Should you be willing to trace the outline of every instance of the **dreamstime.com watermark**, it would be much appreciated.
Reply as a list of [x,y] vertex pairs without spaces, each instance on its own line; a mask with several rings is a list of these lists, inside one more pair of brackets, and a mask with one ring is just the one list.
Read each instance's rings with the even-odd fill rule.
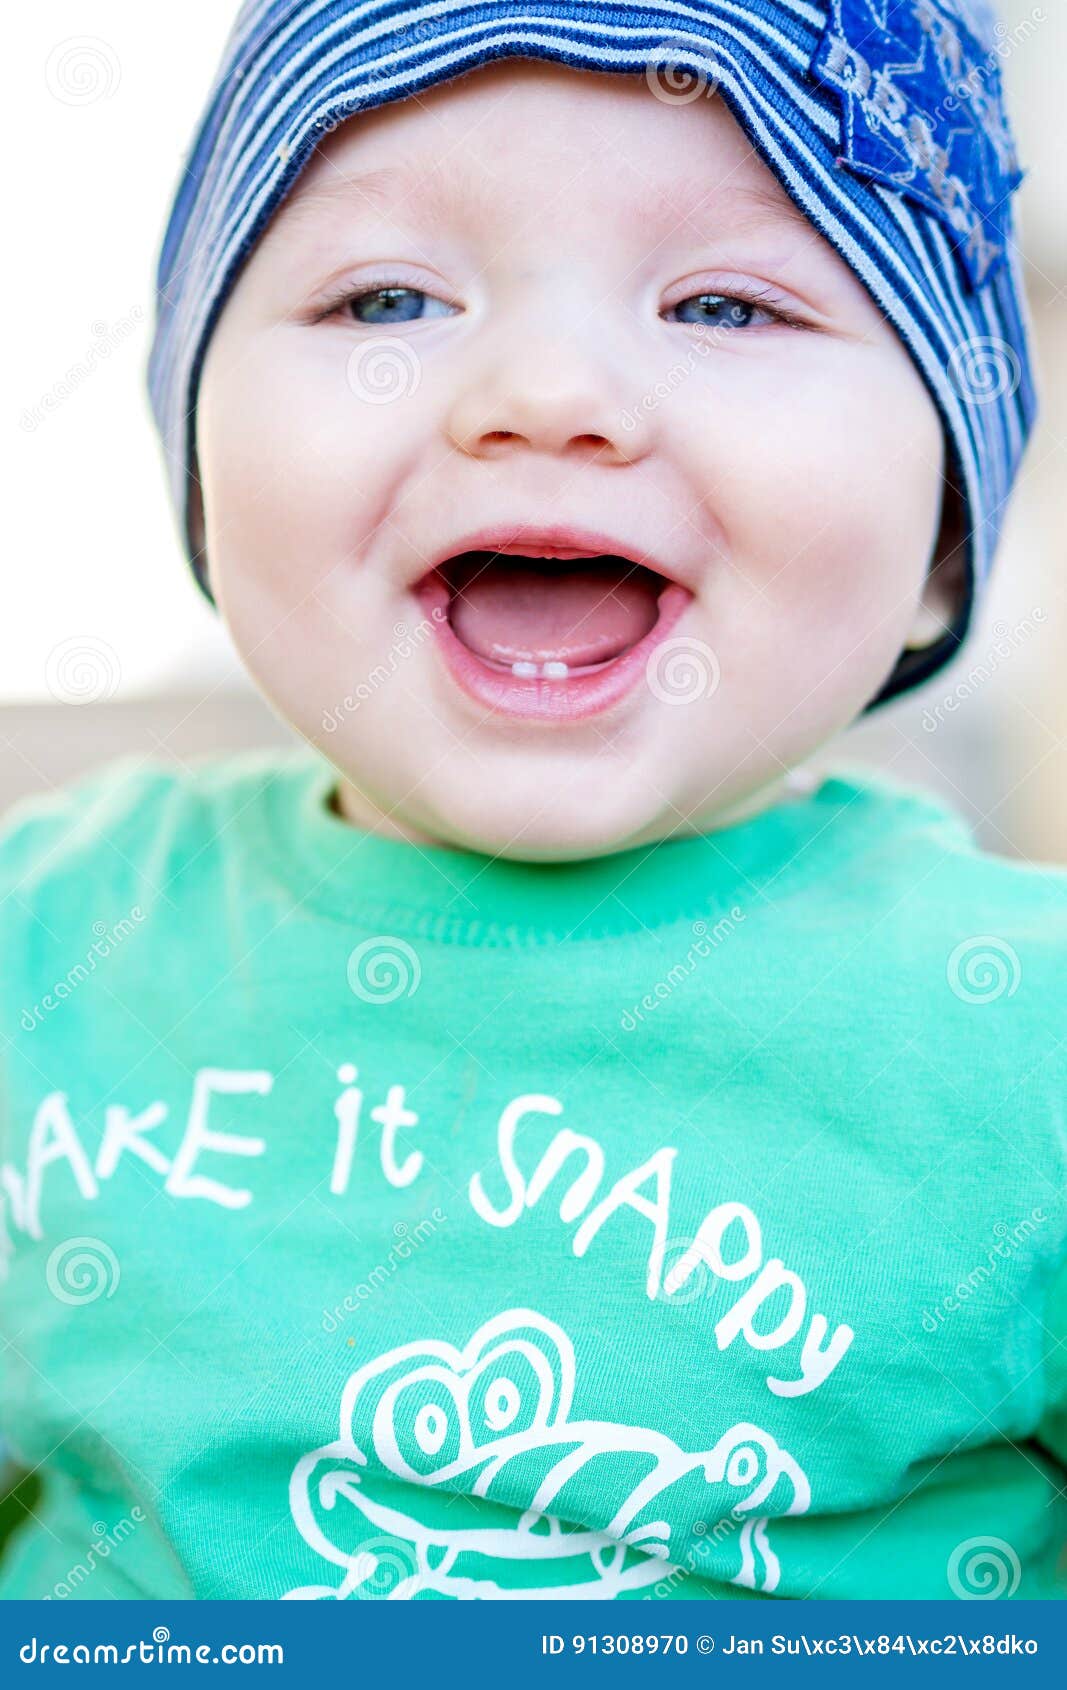
[[969,106],[981,111],[987,99],[987,85],[999,70],[1001,64],[1007,61],[1018,46],[1028,44],[1038,28],[1048,20],[1044,7],[1033,7],[1027,17],[1010,26],[1005,21],[997,21],[994,30],[994,44],[979,63],[968,67],[965,73],[957,79],[953,90],[935,110],[951,117],[963,107]]
[[[710,326],[697,323],[686,326],[696,338],[685,357],[673,363],[664,376],[643,393],[635,404],[622,412],[619,421],[624,432],[631,432],[636,429],[642,416],[652,415],[695,372],[701,359],[705,359],[735,328],[723,324]],[[730,314],[735,321],[744,311],[744,306],[734,306]]]
[[340,1600],[353,1595],[359,1599],[378,1599],[394,1597],[399,1590],[402,1596],[411,1584],[413,1595],[422,1576],[417,1553],[412,1543],[392,1535],[383,1535],[361,1543],[338,1593]]
[[122,666],[118,655],[106,641],[96,635],[77,635],[66,638],[53,647],[47,659],[45,677],[49,693],[60,703],[80,706],[105,701],[113,697],[119,688],[122,676]]
[[412,1228],[403,1222],[398,1222],[393,1229],[397,1241],[391,1248],[384,1263],[377,1264],[364,1279],[331,1310],[323,1309],[321,1322],[322,1328],[327,1333],[335,1333],[346,1317],[357,1312],[374,1294],[388,1284],[403,1263],[411,1259],[448,1219],[447,1214],[438,1206],[432,1210],[430,1216]]
[[383,659],[356,688],[354,693],[346,695],[338,706],[323,713],[322,726],[324,732],[333,734],[343,722],[346,716],[355,712],[396,675],[401,667],[432,633],[435,624],[440,624],[447,616],[446,610],[436,606],[427,618],[423,618],[410,632],[405,622],[399,622],[393,627],[394,642]]
[[995,1600],[1013,1597],[1023,1577],[1021,1563],[1014,1548],[1002,1538],[991,1536],[976,1536],[961,1542],[952,1552],[946,1570],[948,1584],[954,1595],[963,1600]]
[[389,404],[412,396],[421,385],[422,367],[416,349],[409,343],[397,337],[385,337],[356,344],[346,360],[346,381],[351,392],[364,403],[379,405]]
[[116,1293],[121,1277],[121,1267],[115,1253],[105,1241],[93,1236],[78,1236],[61,1241],[51,1250],[46,1265],[46,1284],[50,1293],[58,1300],[70,1306],[80,1306],[97,1301],[102,1296],[109,1299]]
[[144,308],[134,305],[126,315],[109,324],[101,321],[90,324],[91,343],[79,359],[67,369],[63,376],[21,413],[20,425],[24,432],[33,433],[90,379],[118,348],[126,342],[144,320]]
[[924,1308],[921,1321],[922,1329],[931,1334],[940,1331],[946,1320],[974,1297],[996,1274],[1001,1263],[1010,1259],[1039,1228],[1047,1223],[1049,1217],[1042,1208],[1037,1207],[1013,1227],[1002,1221],[994,1225],[993,1232],[996,1240],[987,1253],[986,1260],[973,1268],[932,1308]]
[[1021,983],[1022,967],[1018,954],[1009,942],[995,935],[976,935],[961,941],[954,949],[947,962],[946,977],[953,994],[967,1004],[987,1006],[1002,999],[1014,997]]
[[58,43],[50,50],[45,67],[45,82],[51,96],[64,105],[79,107],[91,105],[110,98],[116,93],[121,82],[121,65],[113,47],[101,38],[90,36],[75,36]]
[[691,978],[701,960],[706,959],[745,919],[744,913],[736,904],[726,916],[721,917],[712,928],[706,920],[699,919],[693,923],[690,929],[693,939],[683,959],[674,964],[665,977],[630,1008],[621,1013],[620,1025],[625,1032],[633,1031],[644,1018],[645,1013],[651,1013],[670,997],[675,989]]
[[381,1006],[390,1004],[400,998],[413,996],[421,983],[422,970],[418,954],[408,942],[396,935],[373,935],[355,947],[348,956],[346,971],[350,991],[364,1002]]
[[32,1031],[53,1011],[73,995],[74,991],[96,970],[98,963],[117,949],[145,918],[140,906],[136,905],[131,908],[129,916],[122,918],[111,927],[99,920],[93,923],[92,931],[96,936],[83,961],[74,964],[61,979],[57,980],[39,1002],[22,1010],[19,1023],[26,1032]]
[[682,1561],[673,1564],[669,1573],[645,1594],[644,1600],[669,1598],[689,1577],[702,1574],[712,1576],[710,1565],[715,1551],[720,1543],[730,1538],[752,1517],[751,1512],[735,1504],[728,1512],[715,1522],[695,1521],[691,1529],[691,1537],[697,1541],[690,1544]]
[[966,676],[937,704],[924,710],[921,721],[924,731],[931,733],[943,725],[946,716],[954,714],[962,704],[977,694],[1002,664],[1014,654],[1047,620],[1045,610],[1036,605],[1029,613],[1012,624],[999,620],[993,624],[994,641],[982,658],[972,664]]
[[1023,362],[1016,348],[1001,337],[982,335],[967,338],[954,347],[947,364],[948,379],[958,397],[966,404],[977,407],[995,404],[1017,393],[1023,377]]
[[84,959],[73,965],[38,1002],[21,1012],[20,1024],[26,1032],[33,1031],[47,1016],[73,995],[77,988],[95,972],[99,962],[113,953],[145,918],[140,905],[133,905],[128,916],[122,918],[111,927],[101,920],[94,922],[92,928],[95,937]]
[[53,1643],[33,1637],[19,1648],[19,1659],[23,1664],[96,1665],[144,1664],[189,1665],[193,1664],[284,1665],[284,1646],[279,1643],[172,1643],[170,1629],[163,1625],[153,1628],[151,1639],[120,1645],[113,1643]]
[[660,102],[671,105],[689,104],[702,97],[712,97],[717,93],[721,76],[720,68],[714,60],[700,64],[698,68],[693,68],[694,61],[707,60],[707,44],[699,39],[689,41],[681,35],[660,42],[650,55],[644,68],[647,87]]
[[661,703],[671,705],[689,705],[711,698],[718,690],[722,677],[721,666],[717,654],[707,643],[691,635],[681,635],[662,641],[651,653],[645,666],[645,679],[651,693]]
[[130,1517],[124,1517],[111,1528],[101,1521],[96,1521],[92,1528],[94,1539],[86,1552],[83,1560],[78,1561],[42,1600],[64,1600],[76,1595],[80,1588],[102,1562],[106,1562],[113,1551],[121,1546],[145,1520],[146,1516],[141,1508],[136,1505],[131,1508]]

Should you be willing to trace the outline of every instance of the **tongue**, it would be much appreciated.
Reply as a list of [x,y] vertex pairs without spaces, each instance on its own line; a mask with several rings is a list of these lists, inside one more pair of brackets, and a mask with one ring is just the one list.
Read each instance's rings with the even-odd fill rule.
[[498,555],[469,553],[452,575],[451,625],[456,635],[476,656],[509,666],[517,662],[564,662],[571,668],[607,662],[638,642],[656,624],[661,577],[622,558],[593,559],[563,566],[551,560],[516,558],[504,562]]

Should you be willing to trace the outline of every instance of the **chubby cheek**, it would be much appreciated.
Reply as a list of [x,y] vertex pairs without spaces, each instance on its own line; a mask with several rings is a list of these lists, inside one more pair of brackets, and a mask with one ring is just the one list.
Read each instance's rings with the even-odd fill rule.
[[[373,561],[373,533],[388,511],[406,462],[401,434],[410,442],[410,427],[394,416],[384,427],[346,386],[335,379],[337,358],[316,358],[310,369],[297,360],[279,372],[267,357],[207,369],[198,414],[198,444],[213,592],[232,639],[248,671],[285,719],[371,790],[387,790],[399,743],[425,733],[425,719],[412,696],[413,608]],[[394,450],[387,450],[391,430],[397,437]]]
[[745,400],[703,435],[706,501],[723,535],[723,555],[711,562],[700,606],[705,633],[721,664],[719,712],[736,703],[738,728],[764,736],[787,718],[830,730],[861,710],[896,663],[911,626],[935,540],[942,496],[943,438],[937,412],[901,347],[847,345],[819,355],[809,371],[801,358],[775,391],[751,381]]
[[279,617],[293,615],[314,594],[344,622],[353,618],[360,597],[383,587],[374,578],[354,580],[353,568],[394,497],[412,435],[411,399],[381,405],[362,396],[349,384],[344,346],[325,337],[312,355],[285,356],[285,327],[269,349],[251,336],[235,361],[207,370],[198,415],[198,448],[204,491],[213,586],[222,609],[240,610],[250,635],[262,637]]

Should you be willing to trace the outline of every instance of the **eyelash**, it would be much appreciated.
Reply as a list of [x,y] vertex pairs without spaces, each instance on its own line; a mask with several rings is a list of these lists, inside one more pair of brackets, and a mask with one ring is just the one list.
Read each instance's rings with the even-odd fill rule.
[[315,321],[324,321],[353,302],[390,289],[402,289],[430,294],[428,289],[419,287],[416,283],[385,275],[354,288],[351,284],[343,285],[336,293],[323,303],[322,307],[316,312]]
[[[727,302],[734,302],[765,311],[779,323],[795,330],[810,330],[813,325],[791,311],[771,289],[720,293],[711,286],[682,296],[666,309],[675,311],[689,300],[705,296],[714,297]],[[314,321],[321,322],[329,319],[357,300],[369,297],[388,289],[401,289],[429,294],[429,290],[391,276],[384,276],[355,288],[348,283],[327,300],[316,314]],[[360,325],[352,318],[351,326],[372,328],[376,325]]]
[[680,297],[667,309],[675,310],[690,300],[705,297],[713,298],[729,303],[737,303],[764,311],[779,323],[796,330],[810,330],[813,326],[810,322],[791,311],[780,296],[771,289],[753,289],[746,292],[720,291],[713,287],[705,287]]

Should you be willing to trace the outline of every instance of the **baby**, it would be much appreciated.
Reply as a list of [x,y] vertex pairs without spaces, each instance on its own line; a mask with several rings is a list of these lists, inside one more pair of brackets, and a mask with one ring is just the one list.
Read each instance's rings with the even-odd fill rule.
[[237,20],[178,190],[162,252],[150,386],[190,560],[259,687],[306,747],[179,768],[135,756],[10,815],[1,841],[3,976],[0,1427],[39,1492],[0,1558],[0,1595],[38,1597],[1044,1597],[1065,1593],[1067,1439],[1065,873],[984,855],[951,811],[882,777],[805,775],[804,764],[859,716],[943,668],[971,628],[1034,409],[1010,197],[1020,177],[1001,103],[994,23],[982,0],[717,0],[681,5],[248,1]]

